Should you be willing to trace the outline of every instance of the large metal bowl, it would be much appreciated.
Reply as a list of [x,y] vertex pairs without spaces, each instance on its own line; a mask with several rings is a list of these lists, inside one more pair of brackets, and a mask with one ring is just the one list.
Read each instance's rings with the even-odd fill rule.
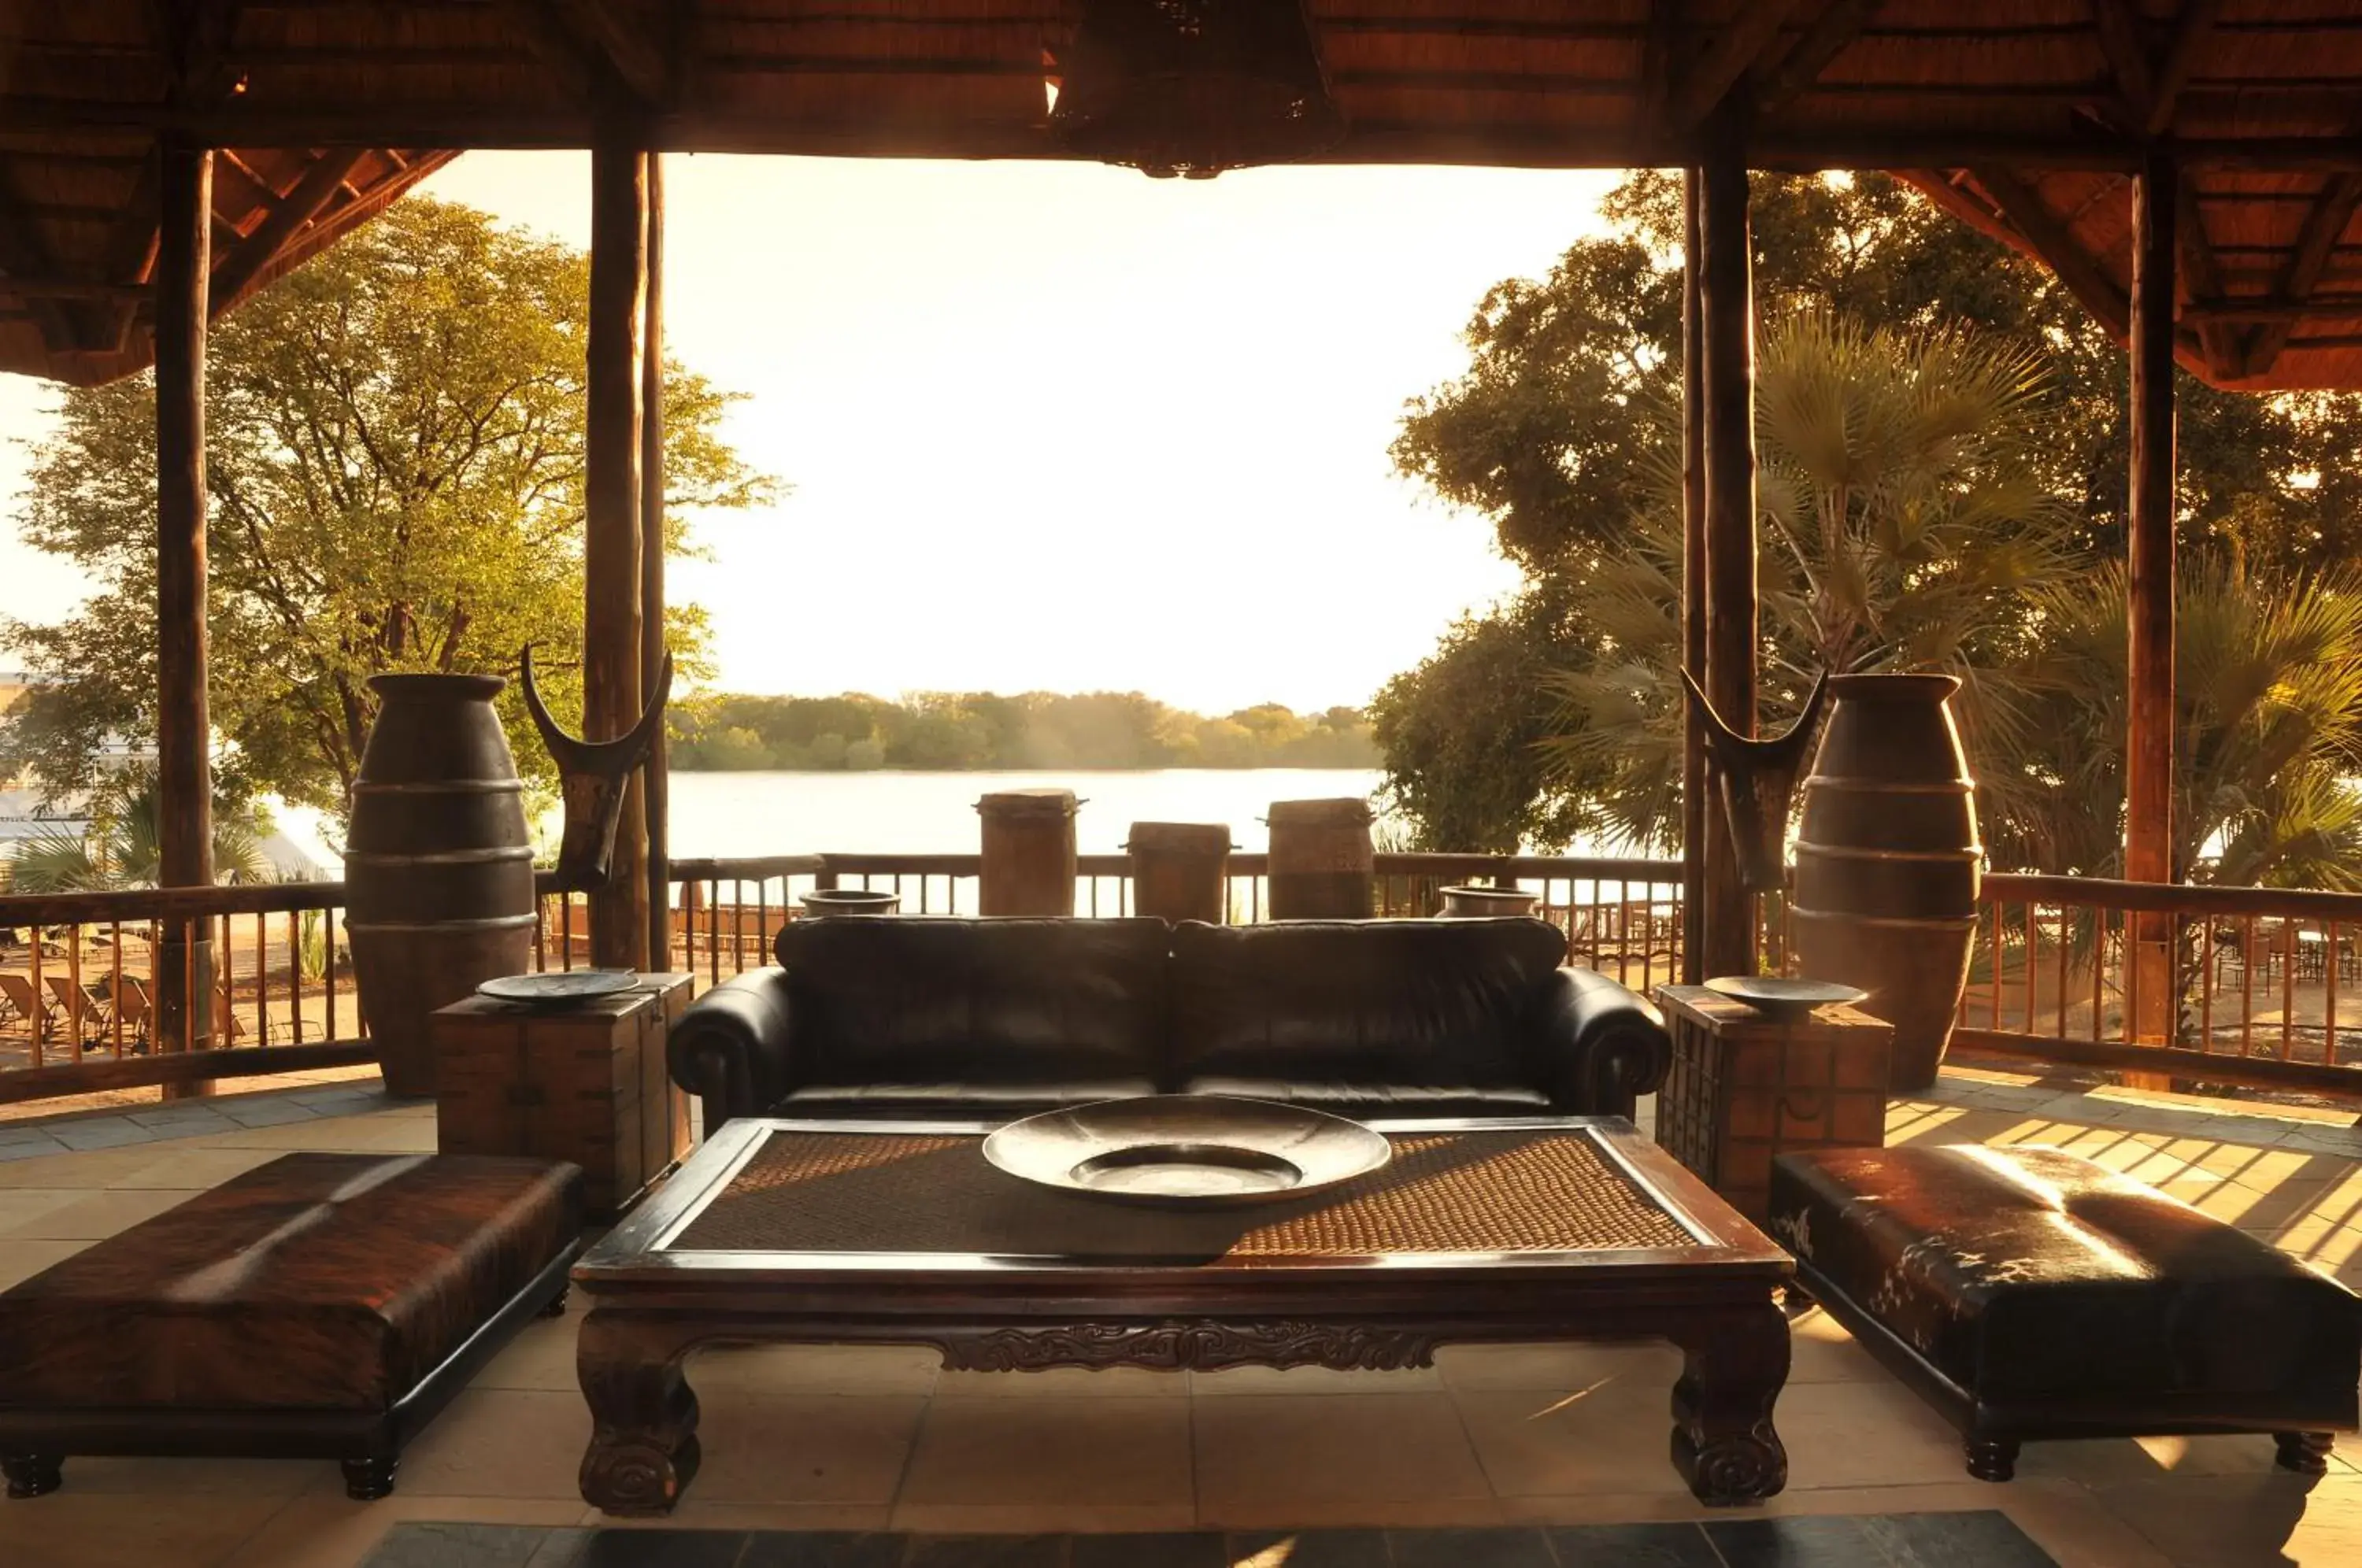
[[982,1152],[992,1164],[1010,1175],[1045,1186],[1128,1202],[1189,1208],[1219,1207],[1273,1201],[1351,1179],[1383,1167],[1392,1156],[1387,1139],[1355,1121],[1304,1108],[1248,1099],[1171,1094],[1101,1102],[1045,1112],[1010,1123],[986,1138]]

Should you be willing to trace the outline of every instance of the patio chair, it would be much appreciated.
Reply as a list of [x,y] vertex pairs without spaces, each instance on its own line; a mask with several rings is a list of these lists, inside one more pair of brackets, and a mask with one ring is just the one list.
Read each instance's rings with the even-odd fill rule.
[[94,1037],[93,1032],[83,1024],[86,1017],[95,1016],[102,1032],[107,1016],[107,1004],[103,993],[94,993],[86,988],[78,988],[69,975],[48,974],[42,977],[54,1000],[53,1018],[61,1012],[74,1036],[87,1041]]
[[154,1016],[153,1001],[145,983],[136,977],[117,975],[113,977],[113,995],[109,1010],[110,1017],[109,1036],[113,1034],[113,1022],[119,1021],[125,1040],[136,1052],[144,1054],[150,1046],[151,1020]]
[[37,1039],[46,1041],[52,1035],[55,1021],[55,1008],[36,990],[28,975],[11,972],[0,972],[0,1000],[4,1000],[14,1016],[26,1020]]

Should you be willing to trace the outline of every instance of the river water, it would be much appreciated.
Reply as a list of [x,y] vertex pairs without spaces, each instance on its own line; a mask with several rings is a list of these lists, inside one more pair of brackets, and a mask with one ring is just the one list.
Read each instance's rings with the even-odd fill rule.
[[[1262,852],[1269,841],[1262,818],[1274,800],[1369,796],[1380,781],[1377,770],[1266,768],[1032,772],[676,772],[670,777],[671,853],[677,856],[745,856],[803,853],[975,853],[980,841],[975,802],[986,792],[1034,788],[1071,788],[1080,799],[1076,836],[1081,853],[1118,853],[1133,821],[1228,823],[1239,849]],[[281,809],[281,829],[334,876],[340,865],[316,816]],[[556,812],[542,826],[549,847],[555,848]]]

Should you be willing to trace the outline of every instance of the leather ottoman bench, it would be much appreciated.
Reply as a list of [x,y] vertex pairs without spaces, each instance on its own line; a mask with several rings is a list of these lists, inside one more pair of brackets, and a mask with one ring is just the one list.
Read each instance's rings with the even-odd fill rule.
[[499,1157],[289,1154],[96,1244],[0,1294],[0,1463],[12,1498],[56,1490],[65,1455],[117,1454],[339,1458],[350,1496],[367,1500],[390,1494],[400,1451],[530,1316],[562,1311],[568,1268],[580,1245],[580,1170],[570,1164]]
[[2333,1431],[2356,1430],[2362,1368],[2362,1298],[2266,1243],[2103,1166],[2056,1148],[1959,1146],[1804,1152],[1778,1157],[1771,1179],[1768,1229],[1797,1256],[1799,1283],[1859,1341],[1961,1429],[1971,1475],[2007,1481],[2023,1440],[2235,1432],[2273,1433],[2281,1466],[2311,1474],[2323,1470]]

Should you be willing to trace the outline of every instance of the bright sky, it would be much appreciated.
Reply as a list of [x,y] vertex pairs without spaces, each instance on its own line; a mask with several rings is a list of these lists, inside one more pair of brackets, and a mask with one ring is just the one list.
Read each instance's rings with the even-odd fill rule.
[[[1136,689],[1183,706],[1218,712],[1268,699],[1303,709],[1364,701],[1388,676],[1423,657],[1453,618],[1515,583],[1482,518],[1449,512],[1393,473],[1385,453],[1404,402],[1462,368],[1459,334],[1485,288],[1507,275],[1537,275],[1595,220],[1609,173],[1453,169],[1272,169],[1178,182],[1093,165],[865,161],[674,155],[668,159],[667,328],[671,354],[725,387],[748,392],[728,432],[746,457],[793,486],[774,510],[709,516],[698,530],[717,558],[672,568],[671,591],[712,613],[723,688],[763,692]],[[424,189],[580,246],[588,243],[587,155],[474,153],[436,175]],[[0,604],[30,620],[62,615],[82,591],[73,571],[24,548],[0,522]],[[50,394],[36,382],[0,376],[0,434],[38,439]],[[18,489],[26,451],[0,443],[0,494]]]

